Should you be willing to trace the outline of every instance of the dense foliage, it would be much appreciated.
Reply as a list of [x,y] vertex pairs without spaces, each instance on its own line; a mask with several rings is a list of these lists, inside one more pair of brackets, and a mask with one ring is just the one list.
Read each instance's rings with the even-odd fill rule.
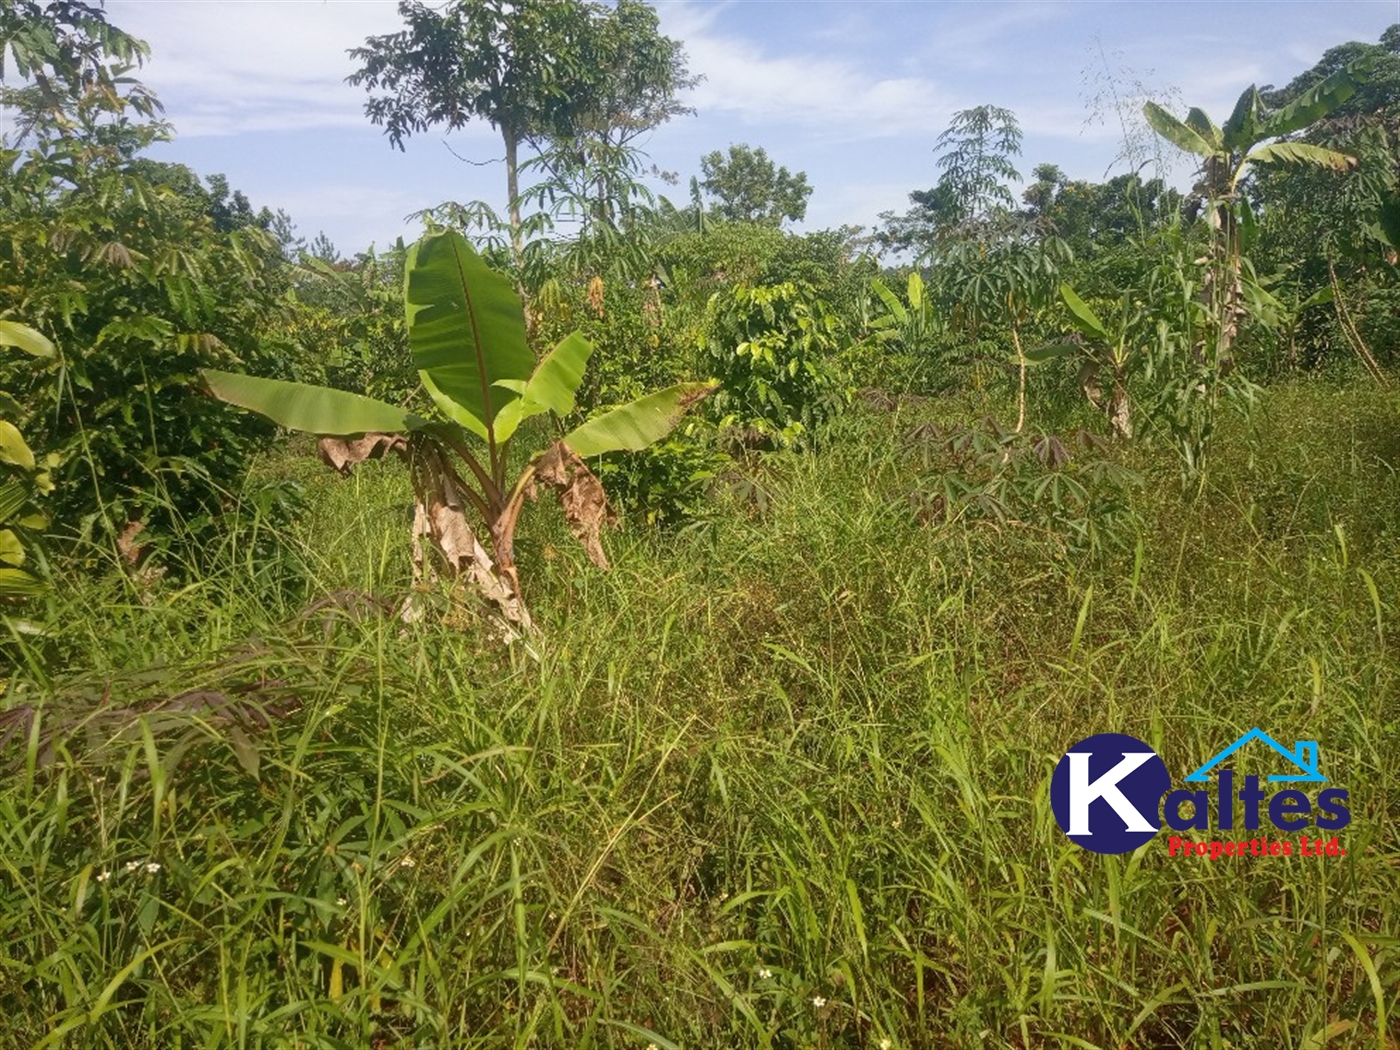
[[[497,129],[507,158],[507,220],[483,202],[424,204],[422,238],[345,257],[214,176],[155,161],[149,148],[174,133],[134,72],[149,50],[81,0],[0,0],[0,103],[14,119],[0,149],[0,888],[0,1010],[14,1046],[1274,1047],[1392,1047],[1400,1002],[1396,817],[1400,459],[1400,30],[1336,47],[1281,88],[1246,88],[1221,124],[1201,110],[1135,98],[1124,136],[1156,135],[1200,166],[1186,193],[1146,162],[1096,183],[1024,159],[1017,115],[990,103],[961,110],[934,143],[936,181],[877,227],[794,232],[814,188],[748,143],[698,156],[687,203],[657,195],[643,134],[685,113],[686,53],[642,0],[399,3],[404,27],[355,49],[368,115],[392,140],[481,119]],[[1094,732],[1131,732],[1186,769],[1249,726],[1306,728],[1354,799],[1347,854],[1324,871],[1090,854],[1064,839],[1049,811],[1048,774],[1067,744]]]

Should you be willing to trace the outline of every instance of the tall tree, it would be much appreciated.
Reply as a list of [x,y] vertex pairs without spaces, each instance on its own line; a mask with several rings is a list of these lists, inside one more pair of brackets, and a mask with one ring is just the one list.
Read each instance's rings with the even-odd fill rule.
[[936,139],[935,152],[940,154],[937,164],[942,173],[934,188],[909,194],[913,208],[901,216],[889,211],[880,215],[885,225],[875,236],[887,248],[925,252],[951,235],[985,236],[1011,217],[1016,201],[1007,183],[1021,180],[1013,159],[1021,152],[1022,132],[1013,112],[997,106],[986,104],[955,113],[948,128]]
[[787,168],[776,166],[762,147],[755,148],[742,143],[730,146],[726,154],[716,150],[701,158],[703,178],[698,185],[717,202],[711,208],[717,216],[726,220],[754,222],[777,226],[787,219],[799,222],[805,216],[808,199],[812,193],[805,172],[790,173]]
[[511,238],[516,262],[520,260],[523,239],[520,210],[519,148],[592,138],[618,147],[681,111],[674,95],[690,83],[680,45],[659,34],[655,17],[639,0],[623,0],[614,8],[580,0],[454,0],[439,11],[415,0],[402,0],[398,10],[407,27],[396,33],[373,37],[349,53],[363,65],[347,79],[371,93],[365,109],[371,121],[382,126],[398,149],[411,134],[439,126],[455,131],[475,119],[486,120],[501,134],[504,149]]

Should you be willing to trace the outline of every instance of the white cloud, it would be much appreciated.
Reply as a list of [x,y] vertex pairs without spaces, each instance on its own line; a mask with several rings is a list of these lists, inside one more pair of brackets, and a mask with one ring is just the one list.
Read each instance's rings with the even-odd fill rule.
[[952,96],[936,82],[920,76],[887,77],[843,59],[811,54],[771,54],[755,41],[719,33],[713,28],[721,7],[698,12],[690,5],[667,6],[665,32],[684,41],[692,72],[705,76],[688,101],[702,113],[732,116],[750,125],[771,122],[800,126],[830,139],[863,139],[941,130],[954,106]]
[[179,134],[189,136],[236,134],[242,132],[364,125],[364,90],[343,82],[356,67],[346,50],[362,44],[367,36],[395,31],[400,25],[393,0],[307,3],[212,0],[196,3],[176,3],[153,0],[116,0],[108,5],[110,21],[152,44],[152,58],[139,76],[160,95]]

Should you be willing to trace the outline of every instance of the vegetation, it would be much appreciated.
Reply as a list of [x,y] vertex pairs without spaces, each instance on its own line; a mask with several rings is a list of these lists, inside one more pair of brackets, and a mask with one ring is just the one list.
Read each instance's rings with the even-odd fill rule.
[[[812,187],[749,144],[704,154],[681,205],[650,190],[641,134],[684,112],[685,54],[643,2],[400,4],[405,27],[356,51],[370,116],[393,139],[481,118],[501,133],[510,183],[506,224],[480,202],[425,207],[421,238],[348,258],[228,185],[149,155],[172,131],[133,72],[149,51],[89,3],[0,0],[0,101],[15,117],[0,160],[0,1042],[19,1047],[1255,1047],[1392,1049],[1400,1016],[1399,688],[1400,523],[1399,30],[1339,47],[1279,90],[1248,88],[1225,124],[1154,101],[1134,111],[1202,165],[1191,194],[1144,167],[1095,184],[1040,163],[1017,196],[1022,135],[1014,113],[989,104],[958,112],[936,144],[938,181],[876,230],[794,231]],[[1050,774],[1068,745],[1097,732],[1132,733],[1184,772],[1252,728],[1319,741],[1328,776],[1351,793],[1344,857],[1173,857],[1161,840],[1120,856],[1088,852],[1062,834],[1050,807]]]

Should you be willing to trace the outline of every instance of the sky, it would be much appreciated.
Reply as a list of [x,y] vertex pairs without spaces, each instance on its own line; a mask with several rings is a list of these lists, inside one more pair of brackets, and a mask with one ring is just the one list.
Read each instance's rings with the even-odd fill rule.
[[[662,125],[640,142],[656,165],[679,176],[679,186],[652,185],[681,204],[703,153],[741,143],[764,147],[776,163],[806,174],[814,190],[802,230],[877,223],[880,211],[906,209],[908,193],[937,182],[935,141],[956,111],[988,102],[1014,111],[1025,133],[1021,173],[1042,162],[1056,163],[1071,177],[1098,181],[1136,165],[1121,158],[1125,137],[1141,151],[1134,119],[1144,92],[1180,113],[1197,104],[1221,122],[1249,83],[1282,85],[1317,61],[1327,48],[1352,40],[1375,42],[1386,27],[1400,21],[1400,0],[1206,0],[1164,3],[1093,0],[968,0],[656,0],[663,32],[685,44],[690,71],[704,78],[683,100],[697,112]],[[346,52],[371,36],[402,27],[394,0],[108,0],[108,20],[150,43],[153,56],[137,76],[158,93],[177,136],[152,154],[204,174],[223,173],[257,205],[286,210],[308,240],[323,231],[344,255],[417,235],[422,226],[408,214],[447,201],[484,200],[503,213],[505,179],[499,135],[484,121],[450,135],[436,131],[413,136],[402,153],[363,114],[365,91],[344,82],[356,65]],[[1178,155],[1171,176],[1179,183],[1189,179],[1191,165]]]

